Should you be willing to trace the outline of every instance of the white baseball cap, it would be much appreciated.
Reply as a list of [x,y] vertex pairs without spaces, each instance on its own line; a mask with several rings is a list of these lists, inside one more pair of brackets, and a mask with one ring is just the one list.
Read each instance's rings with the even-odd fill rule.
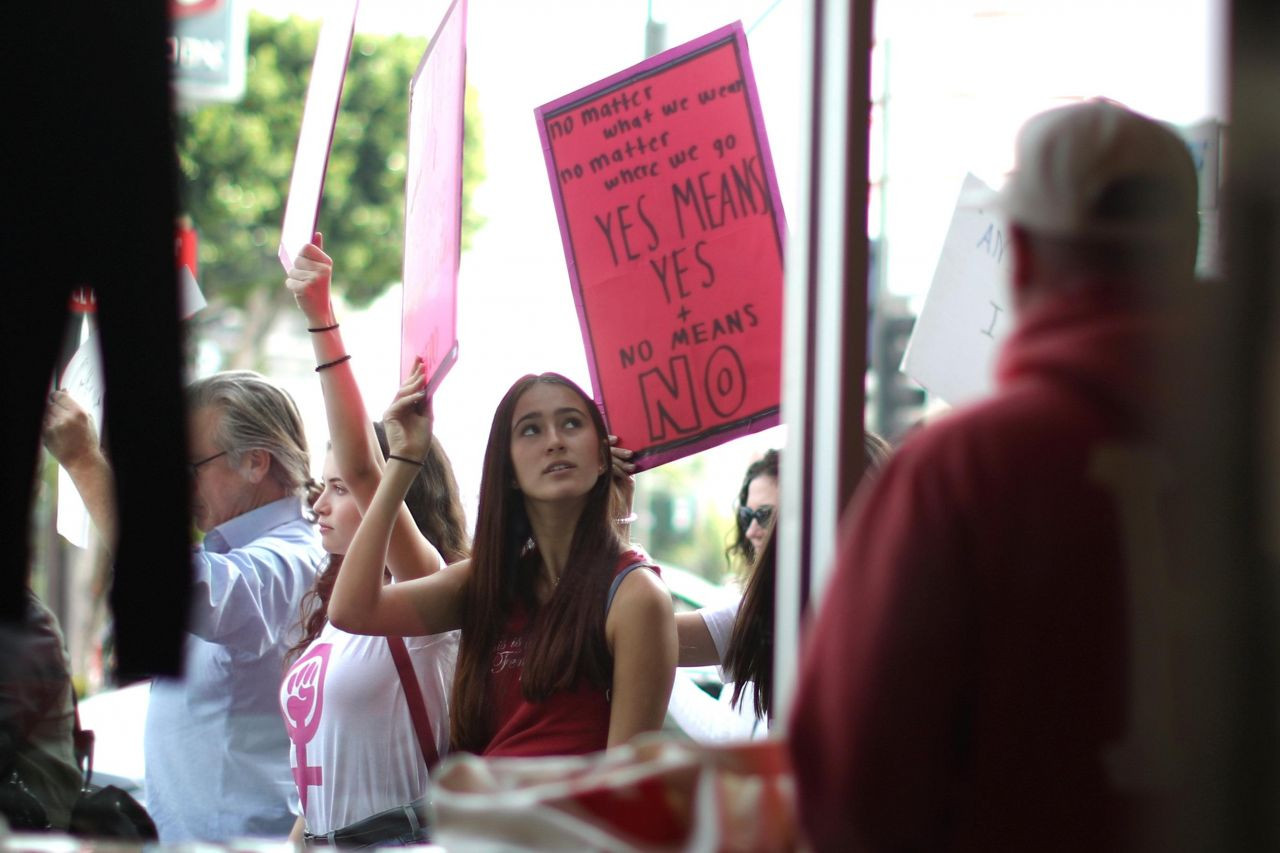
[[1178,135],[1163,124],[1107,99],[1097,98],[1034,115],[1018,132],[1014,169],[996,198],[996,207],[1013,223],[1045,235],[1094,239],[1197,239],[1197,175],[1188,147]]

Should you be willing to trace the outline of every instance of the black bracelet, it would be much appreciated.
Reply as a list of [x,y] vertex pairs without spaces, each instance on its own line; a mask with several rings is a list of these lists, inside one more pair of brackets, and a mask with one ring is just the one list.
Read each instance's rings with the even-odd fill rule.
[[336,322],[330,325],[319,327],[311,327],[306,330],[310,333],[318,333],[330,331],[339,328],[339,323]]
[[420,467],[425,467],[425,461],[419,461],[407,457],[394,454],[388,454],[388,460],[397,460]]
[[347,354],[333,361],[318,365],[315,369],[317,373],[323,370],[345,362],[351,359],[351,355]]

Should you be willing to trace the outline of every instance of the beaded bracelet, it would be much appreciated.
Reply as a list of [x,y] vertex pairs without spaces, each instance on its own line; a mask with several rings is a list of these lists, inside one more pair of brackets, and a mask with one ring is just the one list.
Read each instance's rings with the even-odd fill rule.
[[330,325],[319,327],[310,327],[306,330],[310,333],[318,333],[330,331],[339,328],[339,323],[336,322]]

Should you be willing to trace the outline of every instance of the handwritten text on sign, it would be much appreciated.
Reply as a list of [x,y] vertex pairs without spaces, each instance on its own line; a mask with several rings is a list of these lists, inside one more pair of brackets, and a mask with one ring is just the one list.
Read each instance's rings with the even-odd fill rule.
[[955,406],[986,395],[994,388],[993,367],[999,345],[1012,326],[1005,284],[1008,253],[1004,220],[988,207],[981,206],[993,195],[987,185],[971,174],[966,176],[926,299],[913,331],[901,369],[931,394]]
[[643,469],[778,423],[780,383],[783,218],[741,26],[735,23],[539,109],[537,113],[596,394],[622,444],[637,451],[638,465]]

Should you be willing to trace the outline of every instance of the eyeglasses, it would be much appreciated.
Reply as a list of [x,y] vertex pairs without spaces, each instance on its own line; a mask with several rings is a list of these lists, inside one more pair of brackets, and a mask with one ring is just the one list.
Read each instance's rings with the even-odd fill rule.
[[775,507],[770,505],[763,505],[753,510],[749,507],[743,506],[738,509],[738,517],[740,525],[744,529],[749,528],[753,520],[757,522],[762,528],[767,527],[774,515],[775,511]]
[[227,454],[229,452],[224,450],[187,465],[192,478],[197,477],[200,467]]

